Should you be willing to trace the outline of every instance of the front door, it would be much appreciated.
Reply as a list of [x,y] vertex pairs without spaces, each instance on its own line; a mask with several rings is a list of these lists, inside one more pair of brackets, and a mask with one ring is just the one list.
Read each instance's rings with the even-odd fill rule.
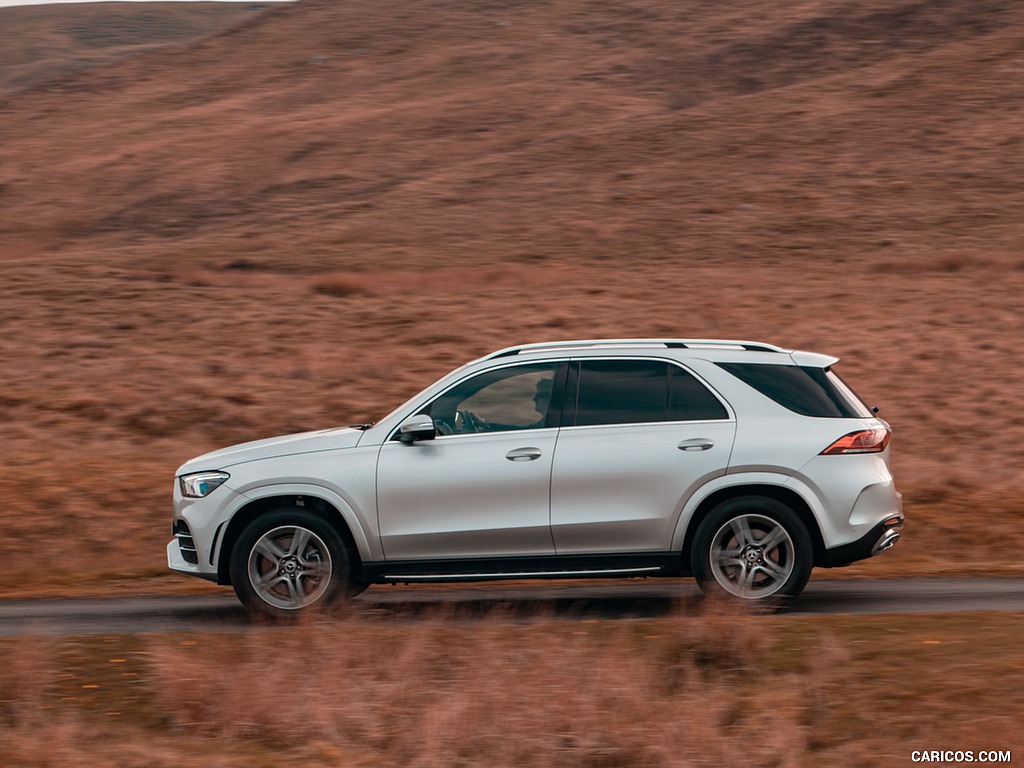
[[420,411],[431,416],[437,430],[436,439],[407,444],[392,440],[380,447],[377,472],[378,516],[385,557],[389,560],[420,560],[467,557],[501,557],[555,554],[550,531],[550,490],[551,468],[558,431],[551,402],[557,363],[508,365],[480,373],[453,386]]

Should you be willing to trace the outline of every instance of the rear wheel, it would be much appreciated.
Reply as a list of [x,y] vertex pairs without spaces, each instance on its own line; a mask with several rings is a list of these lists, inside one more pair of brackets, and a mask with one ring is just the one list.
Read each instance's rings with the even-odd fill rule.
[[694,573],[699,584],[705,592],[720,592],[736,597],[768,604],[781,604],[792,600],[800,594],[808,581],[813,562],[813,547],[809,533],[797,514],[781,502],[766,497],[748,496],[728,500],[716,506],[701,524],[694,539],[691,555]]
[[338,532],[324,519],[300,507],[283,507],[259,516],[242,532],[231,554],[230,567],[232,584],[240,600],[250,609],[277,618],[292,617],[322,609],[342,596],[355,594],[362,589],[351,583],[351,565],[353,558]]

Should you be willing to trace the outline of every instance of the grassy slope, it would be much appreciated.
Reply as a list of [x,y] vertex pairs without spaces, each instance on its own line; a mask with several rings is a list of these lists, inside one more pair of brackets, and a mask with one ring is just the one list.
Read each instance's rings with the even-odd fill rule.
[[[48,567],[16,590],[71,592],[159,586],[171,474],[180,461],[218,445],[271,434],[374,418],[459,362],[502,345],[543,338],[670,335],[757,338],[844,355],[843,372],[895,427],[894,463],[910,514],[909,539],[894,552],[845,574],[987,571],[1018,575],[1024,422],[1017,405],[1024,294],[1021,78],[1024,8],[1012,3],[806,0],[788,4],[642,0],[484,5],[453,0],[336,3],[304,0],[198,42],[181,42],[0,96],[0,359],[3,369],[0,493],[6,535],[0,554],[12,567]],[[979,520],[1000,536],[978,536]]]
[[207,36],[248,19],[270,7],[265,3],[234,3],[200,2],[184,6],[180,3],[113,3],[91,2],[86,4],[13,7],[0,10],[0,93],[20,89],[124,58],[158,46]]

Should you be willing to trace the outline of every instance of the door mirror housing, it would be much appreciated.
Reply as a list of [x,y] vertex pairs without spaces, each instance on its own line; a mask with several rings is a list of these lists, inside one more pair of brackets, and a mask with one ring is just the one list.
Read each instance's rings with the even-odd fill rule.
[[423,413],[408,417],[398,426],[397,439],[401,442],[409,444],[419,441],[432,440],[436,437],[437,432],[432,418],[428,414]]

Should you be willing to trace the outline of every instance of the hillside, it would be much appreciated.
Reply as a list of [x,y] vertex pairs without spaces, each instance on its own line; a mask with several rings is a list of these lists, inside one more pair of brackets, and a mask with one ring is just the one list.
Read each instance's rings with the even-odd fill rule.
[[842,372],[895,427],[894,460],[910,520],[906,545],[856,571],[1021,568],[1013,552],[966,529],[964,515],[975,512],[1022,544],[1024,421],[1017,404],[1024,364],[1013,349],[1024,335],[1024,77],[1024,5],[990,0],[812,0],[721,3],[690,0],[483,2],[476,0],[301,0],[196,40],[170,44],[0,94],[0,358],[3,370],[0,493],[9,534],[0,556],[12,563],[33,562],[18,536],[47,539],[54,562],[75,562],[84,538],[111,572],[160,573],[173,469],[187,457],[227,442],[378,417],[432,379],[470,358],[507,344],[550,338],[652,336],[751,338],[843,355]]
[[236,25],[273,6],[267,3],[192,2],[187,5],[177,2],[116,3],[90,2],[72,5],[66,4],[0,8],[0,92],[19,89],[74,72],[110,63],[145,50],[172,43],[197,39]]

